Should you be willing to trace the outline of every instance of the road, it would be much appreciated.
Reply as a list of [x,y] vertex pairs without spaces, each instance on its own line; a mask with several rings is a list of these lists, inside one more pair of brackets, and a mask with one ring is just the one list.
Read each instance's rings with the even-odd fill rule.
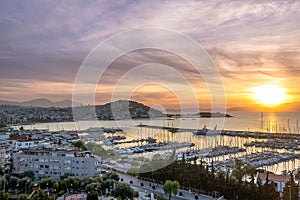
[[[155,184],[147,181],[141,180],[138,179],[138,178],[126,174],[118,173],[121,179],[122,178],[123,178],[123,182],[125,182],[131,185],[134,190],[138,192],[153,193],[164,197],[168,199],[168,196],[164,194],[164,192],[162,186],[163,185],[157,184],[157,187],[154,189],[152,189],[152,186]],[[188,192],[190,191],[179,189],[178,194],[180,191],[183,195],[181,196],[177,195],[175,196],[173,195],[172,199],[179,200],[185,200],[183,199],[190,200],[195,199],[195,194]],[[199,200],[213,200],[214,198],[208,196],[202,195],[197,195]],[[141,187],[141,182],[144,185],[142,186]],[[131,180],[132,182],[132,183],[130,182]]]

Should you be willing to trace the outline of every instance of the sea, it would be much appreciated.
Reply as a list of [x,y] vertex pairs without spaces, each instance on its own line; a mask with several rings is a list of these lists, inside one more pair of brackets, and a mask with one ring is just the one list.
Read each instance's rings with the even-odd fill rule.
[[[191,142],[195,144],[194,148],[199,149],[211,148],[220,145],[225,145],[235,147],[246,148],[247,153],[257,153],[267,150],[262,148],[245,147],[244,144],[256,140],[253,138],[246,138],[225,136],[221,135],[213,136],[195,136],[190,132],[185,132],[171,133],[165,130],[143,127],[139,127],[140,124],[147,125],[170,127],[179,128],[200,129],[205,126],[210,129],[225,130],[247,131],[273,133],[284,133],[288,134],[292,133],[299,134],[299,128],[300,112],[267,112],[263,113],[259,112],[229,112],[232,117],[220,118],[200,118],[193,116],[189,116],[181,118],[163,118],[141,119],[130,120],[90,121],[67,122],[49,123],[39,123],[32,125],[24,125],[24,129],[48,129],[49,131],[72,130],[78,130],[83,131],[89,128],[98,128],[102,127],[109,128],[119,128],[123,130],[122,133],[117,133],[126,136],[127,140],[151,137],[155,138],[160,142]],[[282,172],[297,169],[300,167],[300,160],[298,159],[263,167],[266,170],[271,171],[277,174],[281,174]],[[18,126],[14,128],[21,128]],[[295,151],[294,153],[300,153]]]

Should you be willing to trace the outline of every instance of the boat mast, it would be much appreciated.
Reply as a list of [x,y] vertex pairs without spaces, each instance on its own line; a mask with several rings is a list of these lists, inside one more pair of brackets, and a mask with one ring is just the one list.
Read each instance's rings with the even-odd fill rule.
[[264,126],[263,121],[263,116],[264,118],[263,114],[264,115],[262,111],[261,113],[261,125],[260,129],[261,127],[261,132],[263,132],[263,127],[264,129],[263,124]]

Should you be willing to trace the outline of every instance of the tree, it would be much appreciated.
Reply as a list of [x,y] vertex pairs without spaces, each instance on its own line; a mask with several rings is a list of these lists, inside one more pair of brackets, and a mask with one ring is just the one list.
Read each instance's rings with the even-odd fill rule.
[[81,182],[81,184],[82,188],[86,188],[86,186],[92,183],[94,184],[98,184],[97,185],[99,189],[100,187],[101,186],[103,182],[102,177],[98,176],[94,176],[92,177],[85,177]]
[[10,176],[7,186],[7,188],[14,188],[19,189],[17,188],[16,187],[16,186],[18,183],[19,179],[18,178],[14,176]]
[[4,174],[4,170],[0,165],[0,176],[3,176]]
[[98,200],[98,197],[99,195],[97,191],[92,191],[94,192],[89,192],[87,195],[87,200]]
[[80,185],[81,181],[78,177],[74,176],[70,176],[62,180],[67,184],[67,187],[73,189],[78,189]]
[[243,162],[241,160],[237,159],[235,159],[235,165],[233,167],[232,175],[239,184],[242,182],[242,178],[244,174],[243,167]]
[[255,179],[254,177],[257,172],[256,168],[255,168],[249,164],[248,164],[244,167],[243,172],[243,174],[246,174],[251,176],[251,183],[254,184],[254,179]]
[[42,190],[40,189],[37,193],[32,199],[33,200],[42,200],[40,199],[47,200],[53,200],[56,198],[54,197],[49,197],[49,195]]
[[9,193],[8,192],[4,192],[4,190],[1,190],[0,193],[0,199],[3,200],[8,200],[9,198]]
[[24,192],[27,190],[28,193],[29,183],[31,183],[31,179],[28,177],[24,177],[18,180],[19,187],[20,189],[24,189]]
[[116,185],[116,186],[112,191],[112,195],[116,198],[121,198],[121,200],[129,199],[133,199],[135,194],[134,190],[130,187],[130,185],[126,183],[121,182]]
[[291,180],[286,183],[283,193],[283,200],[297,200],[298,198],[299,189],[297,184],[295,183],[294,178],[291,172]]
[[114,172],[112,172],[105,174],[106,175],[102,178],[105,180],[112,179],[116,181],[119,181],[120,178],[118,174]]
[[31,170],[27,170],[29,171],[24,171],[24,172],[20,174],[20,178],[29,177],[32,181],[34,178],[34,172]]
[[261,191],[261,199],[268,200],[279,200],[280,198],[279,199],[279,194],[276,190],[275,187],[275,183],[273,181],[269,182],[267,178],[265,185],[264,183],[264,185],[260,186],[259,190]]
[[27,200],[27,197],[23,194],[17,199],[20,200]]
[[72,145],[82,150],[87,150],[84,144],[81,140],[76,141],[78,142],[73,142]]
[[[53,183],[56,183],[55,179],[51,178],[44,178],[40,179],[40,180],[36,182],[40,187],[40,188],[44,189],[49,188],[53,188],[51,187],[55,184]],[[57,189],[56,187],[55,189]]]
[[65,191],[68,187],[65,181],[61,180],[53,184],[53,188],[58,192],[63,191]]
[[87,192],[91,192],[96,190],[96,188],[99,189],[101,189],[101,183],[95,182],[97,183],[91,183],[85,186],[85,189]]
[[172,194],[177,195],[179,187],[179,182],[177,181],[176,180],[172,182],[173,181],[167,180],[163,186],[164,193],[168,195],[169,195],[169,200],[171,199]]
[[8,184],[7,180],[5,176],[1,176],[0,179],[0,189],[4,189],[4,185],[7,185]]

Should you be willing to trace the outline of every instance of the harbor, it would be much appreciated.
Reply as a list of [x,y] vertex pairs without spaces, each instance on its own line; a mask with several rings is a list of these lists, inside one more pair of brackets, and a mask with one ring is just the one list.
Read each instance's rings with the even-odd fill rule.
[[[300,135],[297,131],[297,120],[300,116],[293,114],[282,114],[282,118],[275,118],[274,114],[265,115],[264,129],[261,129],[261,122],[260,113],[246,113],[244,116],[239,113],[234,113],[232,118],[227,118],[224,127],[219,126],[215,132],[215,125],[207,126],[208,134],[204,135],[197,135],[192,132],[203,129],[204,125],[209,124],[209,119],[191,118],[167,120],[167,119],[142,120],[128,121],[124,120],[114,121],[76,122],[76,129],[73,123],[61,122],[63,123],[41,124],[26,126],[24,128],[35,128],[58,132],[62,129],[65,131],[76,132],[83,141],[106,147],[122,157],[126,158],[128,156],[134,160],[140,158],[151,160],[154,156],[158,155],[162,158],[169,158],[172,154],[172,149],[175,149],[177,159],[182,160],[183,156],[187,162],[196,160],[199,165],[202,162],[209,166],[213,162],[215,166],[230,164],[236,159],[249,159],[253,157],[257,160],[253,162],[255,167],[265,169],[278,174],[285,170],[291,171],[300,167],[299,148]],[[283,128],[278,128],[277,132],[267,126],[272,127],[272,124],[279,124]],[[279,133],[280,130],[288,130],[288,124],[290,124],[291,133],[288,131]],[[268,152],[269,160],[265,162],[266,159],[265,152]],[[246,126],[243,121],[249,122]],[[176,144],[173,148],[171,144]],[[282,158],[278,157],[283,154]],[[270,157],[274,157],[273,161]]]

